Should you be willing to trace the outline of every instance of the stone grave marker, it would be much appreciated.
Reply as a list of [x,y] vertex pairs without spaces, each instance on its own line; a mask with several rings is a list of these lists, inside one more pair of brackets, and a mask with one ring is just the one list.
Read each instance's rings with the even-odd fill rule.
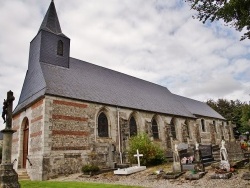
[[139,152],[137,148],[137,153],[133,156],[137,157],[137,166],[130,167],[121,169],[118,168],[118,169],[114,171],[114,174],[119,175],[127,175],[141,171],[146,169],[146,166],[141,166],[140,163],[140,157],[144,156],[142,155],[144,154],[139,154]]
[[212,163],[214,162],[213,154],[212,149],[212,145],[204,145],[200,144],[199,147],[201,158],[201,162],[205,165],[203,166],[208,166]]
[[162,178],[165,179],[175,179],[179,177],[180,176],[186,172],[183,172],[182,170],[182,166],[180,162],[180,158],[178,150],[178,146],[176,143],[174,148],[173,155],[173,159],[172,172],[168,172],[162,175]]
[[230,165],[228,159],[227,149],[225,147],[225,141],[223,140],[221,141],[220,158],[220,164],[219,168],[216,168],[215,170],[215,174],[214,174],[210,177],[213,179],[229,179],[232,175],[232,173],[230,171]]
[[175,144],[175,149],[173,153],[173,161],[174,159],[172,168],[173,172],[181,172],[182,171],[182,167],[180,162],[180,158],[178,150],[178,146],[179,145]]
[[201,154],[199,149],[199,145],[200,144],[196,143],[194,153],[194,160],[190,167],[192,167],[189,172],[185,175],[185,179],[190,180],[197,180],[201,178],[206,174],[203,163],[202,164],[201,158]]
[[[246,180],[250,180],[250,169],[250,165],[248,169],[249,171],[247,172],[246,172],[242,175],[242,179]],[[250,158],[250,153],[245,153],[244,156],[246,158],[248,158],[248,162],[250,162],[249,160]]]

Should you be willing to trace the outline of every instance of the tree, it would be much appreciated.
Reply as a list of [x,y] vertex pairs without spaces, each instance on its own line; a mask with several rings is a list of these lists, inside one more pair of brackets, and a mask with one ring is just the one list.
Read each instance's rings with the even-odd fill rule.
[[238,31],[247,30],[241,38],[241,40],[243,40],[247,38],[250,39],[250,0],[184,0],[190,4],[192,9],[196,10],[199,13],[193,17],[196,18],[205,23],[208,21],[212,22],[216,20],[223,20],[227,25],[231,25],[233,27]]
[[220,114],[226,119],[229,121],[233,122],[238,127],[240,127],[241,123],[241,119],[242,109],[242,103],[238,100],[235,101],[231,100],[230,101],[225,99],[219,99],[216,101],[215,101],[211,99],[207,101],[207,104],[216,111]]
[[247,131],[249,131],[250,133],[250,121],[249,123],[250,117],[250,105],[249,105],[238,100],[232,101],[234,100],[219,99],[216,101],[215,101],[211,99],[207,101],[207,103],[208,105],[223,116],[227,121],[231,121],[232,123],[236,124],[236,130],[234,131],[241,131],[239,132],[244,133]]
[[241,132],[249,132],[250,134],[250,105],[244,104],[242,107],[242,111],[241,122],[242,126],[241,128]]
[[158,144],[151,141],[149,137],[146,133],[142,133],[132,137],[129,140],[129,144],[128,155],[129,161],[133,163],[137,163],[137,159],[134,157],[134,153],[135,155],[137,151],[137,148],[142,155],[143,153],[143,157],[140,159],[142,165],[153,166],[151,165],[163,164],[161,163],[165,162],[165,157],[164,152]]

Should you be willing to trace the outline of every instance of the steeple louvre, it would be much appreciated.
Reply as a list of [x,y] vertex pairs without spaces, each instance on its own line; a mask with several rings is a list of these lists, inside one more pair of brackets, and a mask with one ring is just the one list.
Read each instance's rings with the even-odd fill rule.
[[46,14],[42,23],[39,30],[40,32],[40,30],[44,30],[52,32],[56,34],[62,34],[62,32],[59,21],[56,10],[55,5],[53,0],[52,0]]

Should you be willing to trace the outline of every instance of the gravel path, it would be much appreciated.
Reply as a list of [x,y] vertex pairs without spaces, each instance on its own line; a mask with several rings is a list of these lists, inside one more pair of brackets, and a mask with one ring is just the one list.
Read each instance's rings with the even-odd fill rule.
[[81,173],[75,174],[70,175],[66,177],[60,177],[56,179],[50,181],[77,181],[88,182],[103,183],[114,184],[127,185],[140,186],[154,188],[212,188],[250,188],[250,181],[248,181],[241,179],[243,173],[249,171],[245,169],[241,169],[236,173],[229,179],[224,180],[222,179],[211,179],[210,176],[214,174],[214,170],[210,168],[206,168],[207,174],[202,178],[198,180],[185,180],[184,175],[175,180],[157,179],[155,175],[151,174],[156,170],[153,168],[148,168],[144,171],[133,174],[127,176],[115,175],[111,172],[101,174],[90,177],[84,177]]

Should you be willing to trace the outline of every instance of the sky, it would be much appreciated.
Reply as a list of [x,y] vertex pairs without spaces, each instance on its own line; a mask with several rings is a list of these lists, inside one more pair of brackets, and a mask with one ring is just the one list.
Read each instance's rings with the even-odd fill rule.
[[[243,102],[250,101],[250,40],[240,41],[241,33],[221,22],[203,24],[192,17],[196,12],[190,9],[189,5],[182,0],[93,0],[54,0],[63,33],[71,39],[71,47],[70,56],[85,61],[130,75],[167,87],[173,93],[204,102],[210,99],[216,100],[220,98],[231,100],[238,99]],[[17,105],[28,64],[29,46],[30,42],[36,35],[51,1],[52,0],[12,0],[10,1],[0,1],[0,100],[4,100],[9,90],[13,91],[15,96],[14,107]]]

